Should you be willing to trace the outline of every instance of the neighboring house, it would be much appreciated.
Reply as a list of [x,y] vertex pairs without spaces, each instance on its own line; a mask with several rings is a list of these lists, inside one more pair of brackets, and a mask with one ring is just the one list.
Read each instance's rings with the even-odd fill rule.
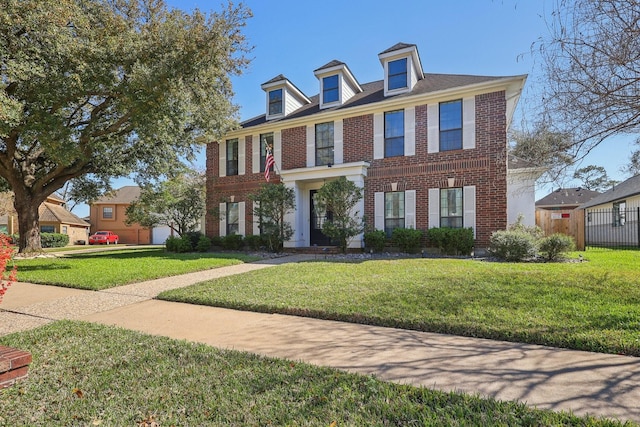
[[582,220],[583,212],[579,209],[577,209],[580,205],[589,201],[600,194],[599,192],[578,187],[579,188],[560,188],[535,202],[536,210],[536,225],[540,227],[547,236],[556,233],[562,233],[573,237],[577,243],[582,242],[583,226]]
[[[316,191],[327,181],[343,176],[364,189],[364,197],[357,208],[369,226],[391,233],[397,227],[423,229],[445,226],[473,228],[477,250],[487,247],[492,232],[506,228],[522,211],[528,224],[534,224],[534,184],[541,171],[507,163],[507,130],[526,79],[525,75],[500,77],[424,73],[417,46],[400,43],[378,54],[383,80],[360,84],[345,63],[335,60],[313,71],[319,83],[319,94],[309,98],[282,74],[260,85],[265,93],[265,114],[246,121],[220,141],[207,145],[207,211],[219,210],[219,216],[207,215],[206,232],[211,236],[259,234],[258,219],[253,217],[253,206],[248,196],[265,183],[264,170],[267,146],[272,146],[276,167],[271,174],[271,182],[281,182],[294,190],[297,209],[287,217],[295,235],[284,245],[289,248],[328,244],[328,239],[321,232],[324,215],[315,205]],[[351,248],[363,247],[362,234],[351,241]]]
[[[85,221],[66,209],[64,200],[54,194],[39,206],[40,231],[44,233],[59,233],[69,235],[69,240],[70,244],[81,242],[87,242],[90,226],[90,224]],[[0,231],[9,234],[18,234],[18,220],[15,211],[0,217]]]
[[90,204],[90,213],[91,233],[102,230],[112,231],[119,236],[119,243],[132,244],[152,244],[152,230],[137,224],[133,224],[130,226],[125,225],[126,215],[126,209],[131,203],[139,198],[141,190],[139,186],[125,186],[107,195],[100,198]]
[[579,187],[577,188],[560,188],[552,192],[546,196],[536,201],[535,204],[536,209],[556,211],[562,211],[558,213],[564,213],[564,211],[570,211],[575,209],[581,205],[590,201],[595,197],[601,194],[600,192]]
[[640,219],[640,175],[636,175],[617,185],[580,206],[585,212],[585,239],[587,245],[626,246],[640,246],[640,231],[638,227]]

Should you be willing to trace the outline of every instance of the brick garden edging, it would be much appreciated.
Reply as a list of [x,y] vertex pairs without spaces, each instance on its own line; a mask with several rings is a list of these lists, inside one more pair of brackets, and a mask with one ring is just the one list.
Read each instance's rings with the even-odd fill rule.
[[29,366],[32,361],[32,356],[29,352],[4,346],[0,346],[0,389],[8,387],[12,385],[17,381],[26,378],[28,375],[28,370]]

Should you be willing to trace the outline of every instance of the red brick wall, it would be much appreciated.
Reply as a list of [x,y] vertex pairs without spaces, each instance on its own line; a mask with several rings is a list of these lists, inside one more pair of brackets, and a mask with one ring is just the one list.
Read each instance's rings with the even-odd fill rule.
[[[344,119],[343,131],[344,151],[344,163],[366,161],[371,163],[365,183],[365,216],[372,225],[374,218],[374,192],[391,191],[391,183],[397,183],[398,190],[416,190],[416,227],[425,231],[428,227],[428,189],[448,187],[447,178],[455,178],[455,187],[472,185],[476,186],[476,243],[478,247],[486,247],[491,233],[506,227],[506,147],[506,104],[504,91],[475,96],[476,124],[476,148],[434,153],[427,153],[428,126],[427,105],[419,105],[415,107],[416,139],[415,155],[408,157],[403,156],[373,160],[373,114],[368,114]],[[247,234],[250,234],[250,203],[246,196],[257,189],[264,180],[262,174],[251,174],[251,137],[245,138],[247,158],[246,175],[217,179],[218,169],[217,144],[210,144],[207,150],[207,167],[208,173],[207,188],[208,206],[217,208],[219,202],[233,195],[236,201],[247,201]],[[284,170],[306,167],[306,126],[282,129],[282,166]],[[218,218],[213,221],[207,221],[207,235],[218,235]]]

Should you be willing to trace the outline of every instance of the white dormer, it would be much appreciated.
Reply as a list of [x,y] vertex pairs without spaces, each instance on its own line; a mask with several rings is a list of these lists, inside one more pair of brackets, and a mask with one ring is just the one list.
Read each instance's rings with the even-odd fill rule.
[[299,108],[311,102],[308,98],[283,75],[280,75],[262,84],[261,87],[266,93],[266,119],[271,120],[285,117]]
[[403,43],[399,43],[377,55],[384,68],[384,95],[389,96],[403,93],[411,91],[417,82],[425,77],[422,68],[416,45]]
[[315,70],[314,74],[318,79],[320,84],[319,101],[319,105],[320,109],[328,108],[342,105],[358,93],[362,92],[362,89],[357,81],[345,63],[334,60]]

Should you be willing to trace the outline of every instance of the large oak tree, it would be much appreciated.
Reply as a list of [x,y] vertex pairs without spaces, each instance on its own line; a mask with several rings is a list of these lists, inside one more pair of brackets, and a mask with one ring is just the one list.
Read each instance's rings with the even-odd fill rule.
[[198,142],[227,132],[236,122],[236,108],[231,104],[232,90],[229,76],[241,73],[247,63],[248,46],[241,30],[250,14],[248,9],[230,4],[218,12],[206,14],[196,10],[191,13],[169,9],[162,0],[0,0],[0,176],[6,180],[14,193],[20,232],[19,251],[24,252],[40,250],[38,206],[52,193],[74,178],[88,176],[99,181],[135,173],[140,179],[156,177],[170,172],[181,159],[192,158]]

